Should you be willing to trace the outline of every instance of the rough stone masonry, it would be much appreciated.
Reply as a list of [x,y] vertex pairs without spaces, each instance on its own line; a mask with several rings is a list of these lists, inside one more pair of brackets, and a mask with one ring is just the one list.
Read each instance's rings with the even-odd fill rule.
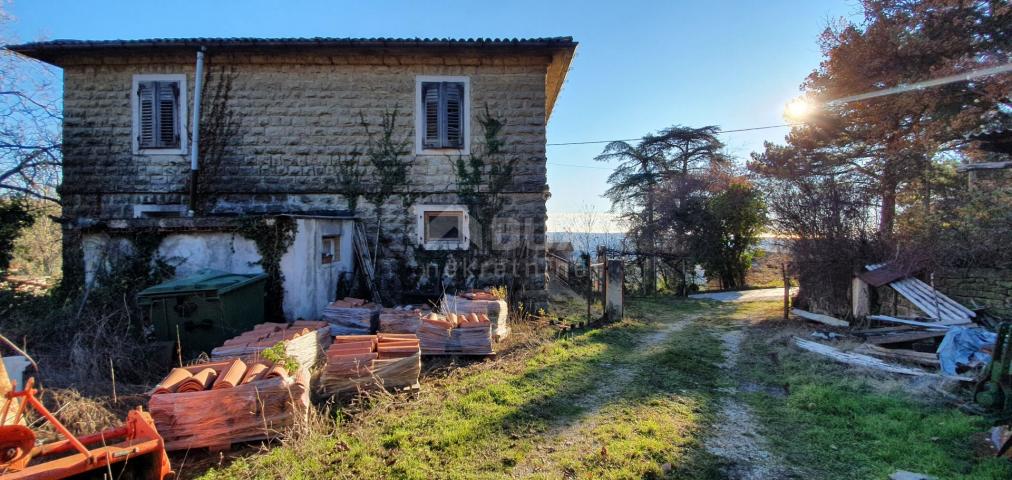
[[[396,111],[393,140],[407,145],[408,181],[387,203],[377,224],[374,205],[361,197],[353,214],[362,220],[371,236],[382,223],[382,256],[387,258],[386,274],[404,290],[412,290],[429,269],[446,278],[446,263],[470,266],[453,281],[494,282],[502,272],[474,265],[476,252],[427,255],[413,244],[417,231],[404,204],[459,204],[461,184],[455,166],[461,152],[415,153],[416,76],[464,76],[470,81],[470,116],[466,120],[472,154],[482,151],[484,139],[479,115],[489,115],[504,123],[501,133],[505,154],[516,159],[510,181],[500,190],[504,201],[494,226],[496,243],[515,243],[518,236],[524,239],[522,272],[532,293],[543,289],[545,276],[544,240],[548,189],[546,174],[546,125],[576,45],[569,37],[512,41],[318,40],[210,39],[95,42],[59,41],[19,45],[14,50],[64,68],[63,216],[65,228],[65,266],[81,265],[81,232],[101,230],[115,220],[130,227],[136,205],[185,205],[189,202],[190,155],[138,155],[133,152],[132,78],[139,74],[185,74],[185,100],[192,111],[196,51],[205,47],[204,114],[215,84],[229,75],[231,87],[225,104],[237,127],[222,149],[223,153],[208,184],[199,215],[296,214],[303,212],[349,212],[349,202],[341,187],[339,161],[369,148],[384,116]],[[193,137],[189,117],[183,126]],[[488,192],[489,185],[478,185],[478,192]],[[363,155],[361,167],[369,171]]]

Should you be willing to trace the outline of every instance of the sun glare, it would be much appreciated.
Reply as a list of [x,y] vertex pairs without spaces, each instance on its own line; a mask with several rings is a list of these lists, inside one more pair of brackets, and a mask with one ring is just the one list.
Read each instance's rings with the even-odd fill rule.
[[790,122],[801,122],[807,119],[815,109],[814,104],[809,100],[803,97],[799,97],[792,100],[786,104],[783,114],[785,119]]

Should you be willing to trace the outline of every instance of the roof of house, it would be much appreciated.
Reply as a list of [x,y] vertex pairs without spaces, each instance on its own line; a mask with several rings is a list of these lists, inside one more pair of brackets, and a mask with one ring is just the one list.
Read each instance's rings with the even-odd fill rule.
[[161,38],[126,40],[77,40],[61,39],[6,46],[8,50],[58,66],[62,65],[64,58],[72,58],[80,54],[120,54],[149,53],[153,51],[174,52],[198,48],[278,52],[307,49],[318,49],[371,52],[388,50],[477,51],[484,53],[546,53],[552,56],[546,81],[546,109],[549,116],[562,85],[578,43],[568,36],[557,37],[525,38],[472,38],[466,39],[432,38],[344,38],[323,37],[303,38],[262,38],[244,37],[222,38]]
[[574,249],[573,244],[569,241],[549,241],[546,248],[550,251],[567,251],[572,252]]
[[119,40],[82,40],[60,39],[12,45],[6,48],[22,54],[45,61],[59,54],[74,51],[117,49],[143,49],[162,48],[166,49],[210,47],[244,48],[309,48],[318,47],[341,48],[449,48],[514,49],[575,48],[577,44],[572,37],[517,38],[479,38],[461,39],[439,38],[391,38],[387,37],[371,38],[300,37],[272,38],[238,37],[216,38],[199,37],[191,38],[162,38]]

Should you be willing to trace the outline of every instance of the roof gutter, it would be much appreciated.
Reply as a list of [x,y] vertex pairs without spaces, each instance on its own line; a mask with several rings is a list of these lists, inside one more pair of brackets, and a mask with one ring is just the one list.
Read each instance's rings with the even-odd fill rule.
[[193,216],[196,209],[197,186],[199,163],[201,101],[203,84],[204,55],[205,47],[201,47],[197,52],[195,72],[194,91],[194,104],[191,124],[192,126],[192,135],[190,149],[191,170],[190,176],[189,215]]

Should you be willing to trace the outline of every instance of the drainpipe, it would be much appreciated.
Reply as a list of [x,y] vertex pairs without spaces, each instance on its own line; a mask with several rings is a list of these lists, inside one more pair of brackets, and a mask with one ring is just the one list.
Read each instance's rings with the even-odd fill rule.
[[191,124],[192,126],[192,136],[190,148],[191,169],[190,176],[189,216],[194,216],[196,207],[197,180],[199,165],[199,141],[201,106],[201,98],[203,83],[203,78],[204,56],[205,47],[201,47],[197,52],[194,88],[194,104]]

